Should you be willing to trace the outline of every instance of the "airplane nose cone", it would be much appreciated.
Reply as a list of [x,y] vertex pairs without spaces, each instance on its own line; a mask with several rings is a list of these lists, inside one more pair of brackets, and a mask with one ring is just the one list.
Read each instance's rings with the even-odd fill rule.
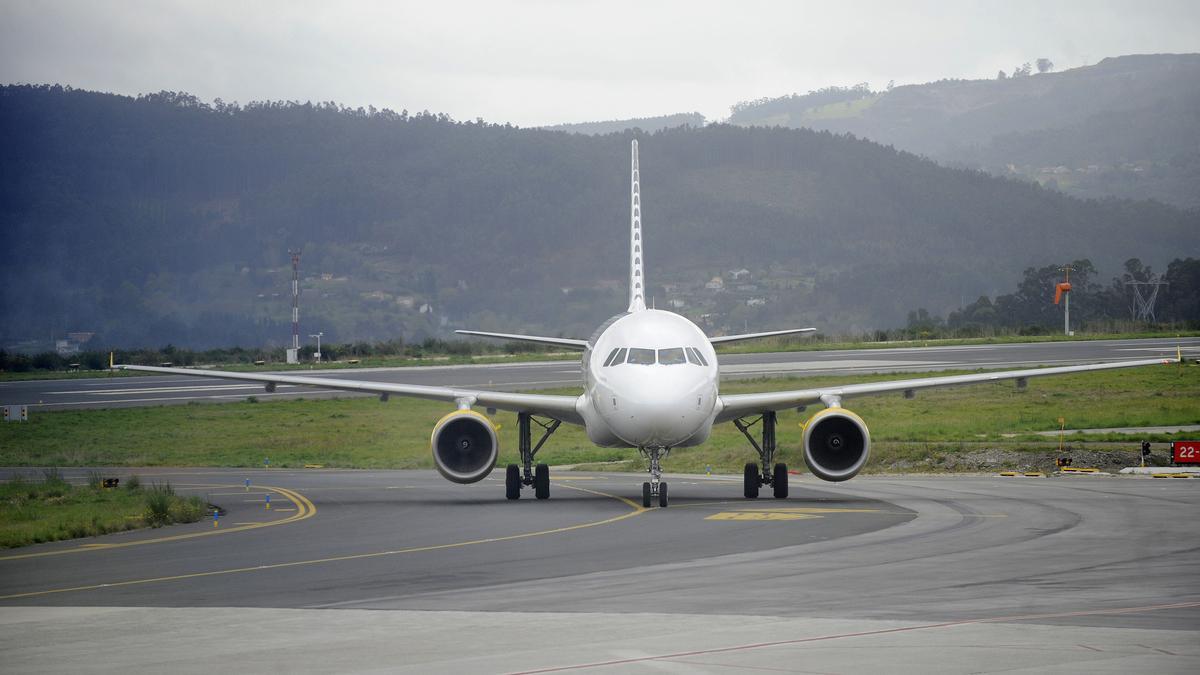
[[675,446],[695,434],[703,420],[704,416],[697,406],[697,395],[686,388],[657,385],[649,385],[627,394],[628,399],[624,407],[619,432],[622,438],[631,444],[642,446]]

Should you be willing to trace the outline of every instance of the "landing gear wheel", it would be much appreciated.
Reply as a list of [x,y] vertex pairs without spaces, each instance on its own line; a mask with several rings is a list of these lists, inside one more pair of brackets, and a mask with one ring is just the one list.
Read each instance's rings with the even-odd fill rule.
[[759,496],[760,476],[759,478],[758,467],[756,463],[745,463],[744,472],[744,496],[748,499],[754,499]]
[[535,470],[534,483],[535,493],[535,497],[540,500],[548,499],[550,482],[549,477],[549,467],[545,464],[537,464]]
[[516,500],[520,498],[521,485],[520,470],[518,464],[508,464],[506,468],[505,486],[506,494],[506,498],[510,500]]
[[649,508],[651,505],[651,486],[649,482],[644,482],[642,486],[642,504],[644,508]]
[[786,499],[788,496],[788,474],[786,465],[782,463],[776,463],[773,469],[773,494],[776,499]]
[[661,482],[659,485],[658,501],[659,507],[664,508],[668,506],[667,483]]

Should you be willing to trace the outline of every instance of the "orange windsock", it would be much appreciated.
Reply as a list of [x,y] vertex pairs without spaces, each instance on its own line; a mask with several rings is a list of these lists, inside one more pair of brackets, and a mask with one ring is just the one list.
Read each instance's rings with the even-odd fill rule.
[[1055,285],[1055,292],[1054,303],[1055,305],[1059,304],[1063,294],[1071,291],[1071,284],[1068,282],[1061,282]]

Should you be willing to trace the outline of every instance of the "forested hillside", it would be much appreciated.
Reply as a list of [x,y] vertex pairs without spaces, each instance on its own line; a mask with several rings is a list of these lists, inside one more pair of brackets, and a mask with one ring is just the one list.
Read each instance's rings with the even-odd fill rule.
[[733,107],[730,122],[738,125],[777,126],[846,132],[933,158],[942,163],[986,169],[993,174],[1019,176],[1082,197],[1116,196],[1154,199],[1186,207],[1200,206],[1200,54],[1107,57],[1096,65],[1054,72],[1051,62],[1040,60],[1047,72],[1033,74],[1030,63],[990,80],[950,80],[871,91],[865,84],[743,103]]
[[646,132],[651,132],[683,126],[702,127],[705,123],[705,117],[697,112],[692,113],[680,113],[656,117],[577,123],[568,123],[544,127],[541,128],[548,130],[593,135],[607,134],[637,129]]
[[[327,341],[435,336],[460,326],[586,336],[598,321],[623,308],[628,208],[628,148],[634,132],[589,136],[452,120],[440,115],[342,108],[332,103],[205,104],[185,94],[164,93],[136,99],[58,87],[0,87],[0,221],[5,240],[0,252],[0,338],[7,344],[75,331],[95,331],[101,344],[194,346],[281,343],[289,339],[290,248],[302,248],[302,332],[324,331]],[[1105,276],[1133,254],[1163,270],[1171,258],[1200,255],[1199,214],[1149,202],[1076,200],[1034,185],[951,168],[870,142],[816,131],[714,126],[640,135],[649,287],[659,307],[669,302],[714,332],[802,324],[843,332],[898,325],[918,305],[942,315],[978,297],[1011,289],[1026,267],[1089,258]]]

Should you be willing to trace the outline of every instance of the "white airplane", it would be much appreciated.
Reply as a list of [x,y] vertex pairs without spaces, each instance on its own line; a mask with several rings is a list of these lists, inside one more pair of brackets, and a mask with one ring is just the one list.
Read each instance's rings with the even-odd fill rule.
[[[744,497],[757,498],[761,486],[771,486],[774,498],[788,497],[788,471],[784,463],[775,463],[777,411],[821,403],[824,407],[803,424],[802,445],[804,461],[814,475],[830,482],[853,478],[867,462],[871,441],[866,423],[857,415],[841,406],[844,398],[901,391],[909,399],[919,389],[1012,379],[1023,388],[1028,378],[1078,372],[1174,363],[1167,358],[904,380],[763,393],[720,395],[716,344],[814,331],[804,328],[708,338],[691,320],[673,312],[647,308],[637,140],[632,147],[629,303],[626,311],[607,320],[586,340],[460,330],[462,334],[523,341],[582,350],[583,393],[577,396],[528,394],[276,374],[259,374],[115,364],[118,369],[263,382],[269,393],[280,383],[377,394],[385,402],[391,394],[451,402],[457,407],[434,425],[430,446],[437,470],[449,481],[472,484],[490,475],[498,458],[499,441],[491,416],[499,409],[518,413],[520,463],[506,466],[506,497],[518,500],[523,487],[532,486],[537,500],[549,497],[549,467],[533,463],[537,453],[562,422],[584,426],[590,440],[598,446],[635,448],[648,460],[650,480],[642,484],[642,506],[668,505],[667,484],[661,480],[661,462],[672,449],[704,444],[716,423],[732,422],[757,450],[759,461],[744,466]],[[540,439],[533,445],[532,422],[542,427]],[[757,441],[750,429],[760,426]],[[487,417],[473,408],[485,407]]]

